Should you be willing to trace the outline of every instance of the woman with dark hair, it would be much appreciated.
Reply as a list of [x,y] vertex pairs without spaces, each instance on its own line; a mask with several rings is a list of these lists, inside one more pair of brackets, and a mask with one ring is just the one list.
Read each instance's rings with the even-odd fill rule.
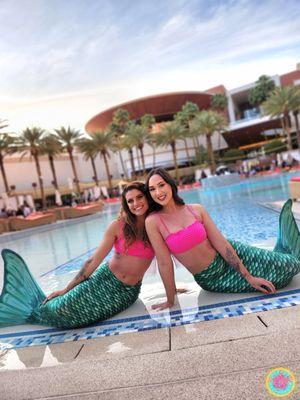
[[[122,194],[122,206],[119,218],[109,225],[99,246],[94,253],[85,263],[77,275],[64,289],[54,292],[46,297],[30,273],[25,263],[20,256],[9,250],[3,250],[2,254],[5,263],[4,287],[0,300],[0,326],[29,323],[35,323],[64,328],[75,328],[85,326],[111,317],[127,308],[137,300],[140,290],[142,279],[154,256],[153,250],[148,240],[145,228],[145,218],[149,209],[147,196],[144,183],[138,182],[133,182],[126,187]],[[109,261],[102,263],[114,245],[115,253]]]
[[149,215],[146,220],[146,229],[156,255],[161,276],[166,289],[167,301],[153,307],[160,309],[171,307],[174,303],[175,287],[173,267],[170,252],[193,274],[196,282],[204,289],[209,291],[235,293],[259,291],[266,294],[275,293],[275,290],[285,287],[300,270],[300,234],[291,210],[292,201],[288,200],[281,211],[278,241],[273,251],[253,247],[239,242],[226,240],[216,226],[203,206],[199,204],[185,205],[184,201],[178,196],[176,184],[168,172],[160,168],[156,168],[149,173],[146,182],[146,186],[155,204],[153,208],[156,212]]

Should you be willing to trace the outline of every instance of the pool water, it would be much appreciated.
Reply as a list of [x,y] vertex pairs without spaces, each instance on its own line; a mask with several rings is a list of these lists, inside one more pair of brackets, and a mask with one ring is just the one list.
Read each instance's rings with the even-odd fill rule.
[[[288,180],[300,172],[277,175],[270,177],[255,177],[234,185],[220,188],[205,190],[199,188],[179,193],[187,203],[200,203],[204,205],[223,234],[228,238],[251,244],[260,244],[271,238],[276,238],[278,226],[278,214],[259,205],[259,203],[288,199],[289,195],[288,190]],[[74,275],[75,271],[79,269],[82,263],[99,243],[108,224],[117,216],[119,208],[115,206],[110,206],[102,213],[95,215],[93,219],[66,226],[62,223],[57,224],[57,228],[23,237],[1,244],[2,248],[9,248],[17,252],[24,258],[33,274],[37,279],[46,293],[64,286]],[[148,282],[152,282],[159,278],[150,272],[146,278]],[[3,270],[1,265],[1,275]],[[156,268],[152,267],[152,271]]]

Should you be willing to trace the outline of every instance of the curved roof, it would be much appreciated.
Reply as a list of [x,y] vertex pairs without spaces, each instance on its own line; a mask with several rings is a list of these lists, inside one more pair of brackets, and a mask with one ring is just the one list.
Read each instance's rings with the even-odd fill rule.
[[148,113],[152,114],[156,117],[176,114],[188,100],[198,105],[199,109],[205,109],[210,107],[211,94],[200,92],[178,92],[176,93],[172,93],[160,94],[137,99],[117,105],[98,114],[88,121],[85,127],[86,131],[90,133],[101,129],[105,129],[112,121],[114,112],[121,108],[128,110],[131,120],[139,120],[144,114]]

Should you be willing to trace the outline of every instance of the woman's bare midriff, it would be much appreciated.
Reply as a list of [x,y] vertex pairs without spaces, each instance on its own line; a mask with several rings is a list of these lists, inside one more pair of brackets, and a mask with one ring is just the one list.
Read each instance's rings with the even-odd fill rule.
[[215,249],[211,246],[210,241],[206,239],[205,241],[197,245],[191,249],[183,253],[178,254],[174,254],[174,257],[188,269],[193,275],[199,273],[203,271],[211,264],[215,257],[217,253]]
[[127,285],[134,285],[141,281],[146,271],[150,265],[152,260],[139,258],[137,257],[116,253],[115,253],[109,262],[109,267],[112,272],[116,277],[120,281]]

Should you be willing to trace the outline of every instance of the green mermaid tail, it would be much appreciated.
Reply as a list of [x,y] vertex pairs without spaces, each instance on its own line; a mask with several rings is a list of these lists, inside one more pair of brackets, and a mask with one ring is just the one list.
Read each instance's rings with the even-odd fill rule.
[[[279,231],[277,243],[273,251],[258,248],[234,241],[229,241],[250,273],[254,276],[265,278],[273,283],[276,289],[280,289],[288,285],[294,276],[300,272],[300,233],[291,210],[292,201],[288,200],[282,208],[279,220]],[[198,274],[194,275],[194,279],[203,289],[216,292],[232,293],[255,292],[256,290],[222,258],[218,253],[217,256],[207,269]]]
[[86,326],[111,317],[127,308],[137,300],[140,291],[141,283],[132,286],[124,284],[116,278],[110,270],[107,263],[102,264],[91,276],[64,295],[55,298],[43,305],[43,301],[46,297],[31,274],[23,259],[13,251],[6,249],[1,252],[4,260],[4,288],[0,298],[0,326],[7,326],[19,324],[32,323],[64,328],[76,328]]

